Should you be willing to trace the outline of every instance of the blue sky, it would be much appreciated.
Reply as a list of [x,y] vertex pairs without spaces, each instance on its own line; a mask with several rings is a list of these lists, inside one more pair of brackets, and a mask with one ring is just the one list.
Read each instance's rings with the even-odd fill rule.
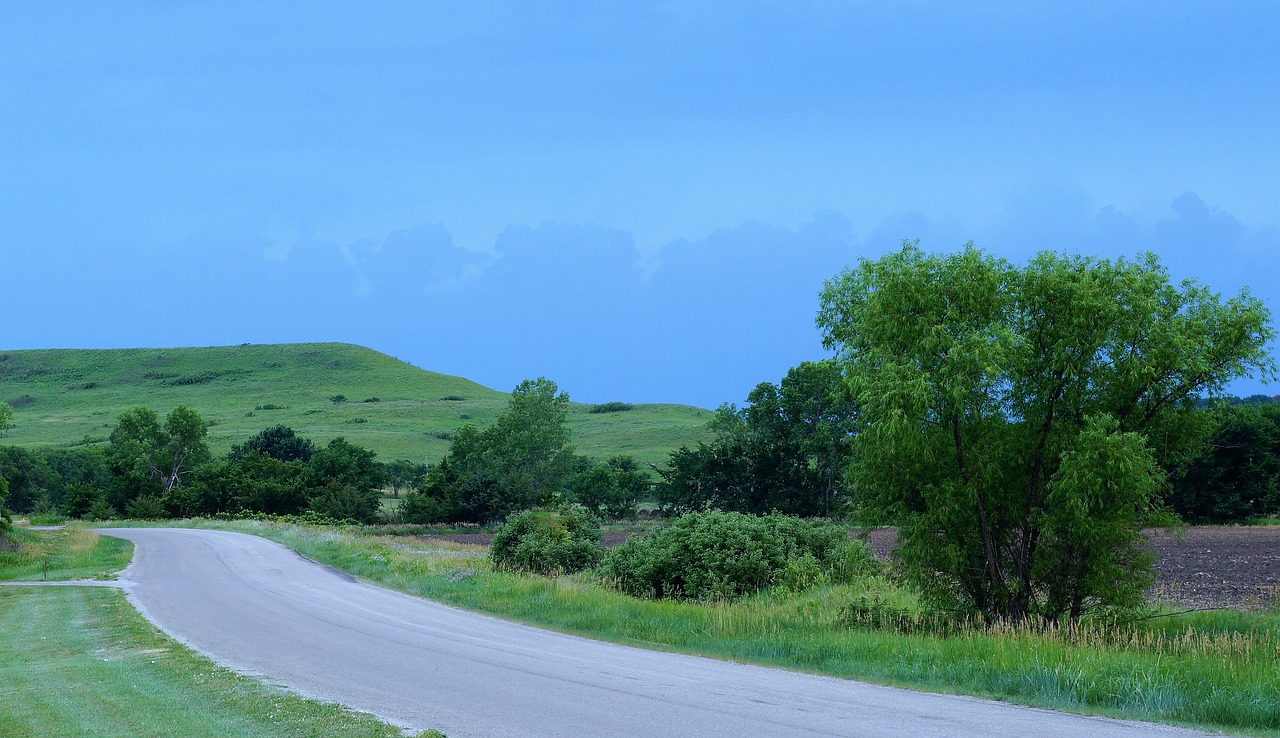
[[[1280,5],[1267,2],[1034,3],[832,2],[773,3],[9,3],[0,6],[0,348],[169,346],[334,340],[366,345],[432,370],[461,375],[505,391],[525,377],[547,376],[580,401],[741,402],[757,381],[777,381],[791,365],[825,355],[813,323],[821,281],[862,256],[876,257],[909,238],[932,250],[954,250],[967,241],[1018,262],[1044,248],[1114,257],[1155,250],[1176,278],[1194,277],[1227,295],[1248,287],[1280,312],[1280,45]],[[1242,394],[1280,389],[1245,380],[1232,388]]]

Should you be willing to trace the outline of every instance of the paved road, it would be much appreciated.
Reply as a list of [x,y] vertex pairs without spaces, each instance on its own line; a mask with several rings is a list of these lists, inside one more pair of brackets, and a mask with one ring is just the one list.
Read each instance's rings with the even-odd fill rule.
[[360,583],[262,538],[228,532],[164,529],[110,529],[101,532],[135,542],[135,561],[122,577],[125,589],[143,614],[180,641],[237,670],[253,673],[306,695],[342,703],[405,727],[442,729],[451,738],[517,736],[670,736],[746,738],[760,736],[1071,736],[1169,736],[1194,734],[1166,727],[1061,714],[962,697],[932,695],[808,675],[612,645],[509,623]]

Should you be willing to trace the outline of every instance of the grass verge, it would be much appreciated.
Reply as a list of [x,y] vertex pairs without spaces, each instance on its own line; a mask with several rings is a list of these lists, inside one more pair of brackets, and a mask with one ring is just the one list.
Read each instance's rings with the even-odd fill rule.
[[522,576],[493,570],[486,555],[477,549],[399,537],[361,535],[357,532],[247,521],[189,524],[259,534],[366,580],[461,607],[567,632],[611,641],[939,692],[960,693],[1055,709],[1240,732],[1274,734],[1280,727],[1280,615],[1273,613],[1193,613],[1109,629],[1100,626],[1074,634],[1020,629],[903,633],[890,628],[865,628],[849,618],[849,603],[870,598],[899,603],[911,596],[885,579],[871,576],[853,585],[819,587],[800,593],[768,592],[731,603],[685,603],[640,600],[624,596],[583,575],[554,578]]
[[118,590],[86,587],[0,587],[0,680],[6,696],[0,702],[0,733],[6,735],[57,736],[274,736],[399,738],[401,731],[368,715],[290,695],[219,667],[163,636],[144,620]]
[[82,579],[111,579],[115,573],[127,566],[132,556],[132,544],[122,539],[100,536],[92,530],[74,526],[56,530],[32,530],[20,527],[14,528],[14,538],[18,547],[16,551],[0,552],[0,581],[60,581]]

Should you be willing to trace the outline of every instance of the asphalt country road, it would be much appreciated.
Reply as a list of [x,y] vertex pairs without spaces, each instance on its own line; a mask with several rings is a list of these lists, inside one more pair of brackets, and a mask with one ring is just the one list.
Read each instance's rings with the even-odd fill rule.
[[179,641],[236,670],[255,675],[309,697],[340,703],[406,728],[442,730],[451,738],[519,736],[687,736],[691,737],[822,736],[1086,736],[1119,737],[1200,735],[1165,726],[1072,715],[970,698],[914,692],[792,672],[622,646],[550,632],[452,608],[357,581],[263,538],[238,533],[182,529],[105,529],[100,532],[135,542],[134,561],[122,575],[122,585],[142,614]]

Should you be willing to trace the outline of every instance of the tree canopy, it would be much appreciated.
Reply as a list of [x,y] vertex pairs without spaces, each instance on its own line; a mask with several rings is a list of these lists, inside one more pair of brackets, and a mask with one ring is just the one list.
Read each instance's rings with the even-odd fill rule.
[[569,439],[567,420],[569,399],[550,379],[523,380],[513,391],[506,410],[492,424],[482,430],[468,424],[456,431],[445,459],[429,471],[421,492],[406,496],[407,511],[411,511],[415,519],[484,522],[501,519],[513,512],[552,502],[556,495],[566,493],[577,464]]
[[934,599],[991,618],[1074,618],[1091,608],[1135,604],[1152,572],[1142,548],[1141,526],[1170,519],[1162,515],[1163,465],[1178,463],[1194,452],[1210,423],[1193,409],[1198,396],[1220,392],[1229,380],[1253,370],[1273,377],[1275,366],[1264,347],[1274,336],[1266,307],[1246,291],[1225,300],[1192,280],[1174,286],[1155,255],[1113,260],[1041,252],[1021,269],[970,246],[956,254],[930,255],[907,243],[901,251],[853,266],[824,284],[818,321],[827,347],[835,349],[861,416],[848,474],[867,522],[900,525],[900,557],[909,575]]
[[773,511],[802,516],[828,515],[844,506],[843,469],[847,462],[851,435],[854,427],[855,409],[835,361],[803,362],[790,370],[778,385],[762,381],[748,395],[746,408],[724,404],[710,425],[716,437],[693,448],[683,447],[672,452],[667,468],[658,471],[661,477],[655,491],[666,509],[683,513],[710,509],[762,514]]

